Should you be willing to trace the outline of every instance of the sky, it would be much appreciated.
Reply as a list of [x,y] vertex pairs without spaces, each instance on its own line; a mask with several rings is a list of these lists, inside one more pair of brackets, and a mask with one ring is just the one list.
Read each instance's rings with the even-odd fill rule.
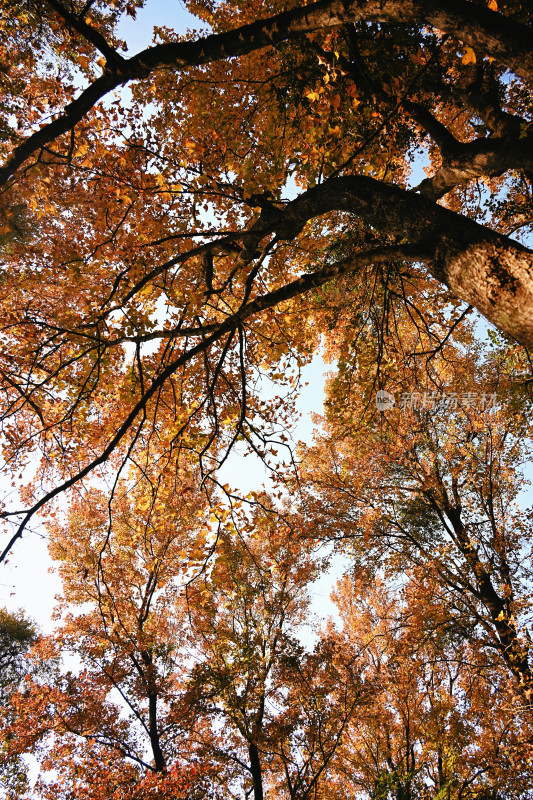
[[202,28],[201,20],[190,14],[180,0],[147,0],[145,7],[138,11],[135,19],[126,15],[121,21],[117,31],[118,35],[128,43],[128,55],[130,56],[149,46],[153,43],[153,26],[173,28],[179,34],[184,34],[189,29],[197,29]]

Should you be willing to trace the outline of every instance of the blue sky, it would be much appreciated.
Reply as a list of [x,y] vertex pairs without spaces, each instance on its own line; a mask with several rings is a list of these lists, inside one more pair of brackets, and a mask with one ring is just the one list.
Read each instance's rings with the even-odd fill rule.
[[202,27],[200,21],[188,12],[181,0],[148,0],[146,6],[137,13],[135,21],[131,16],[125,16],[119,23],[117,34],[128,43],[128,55],[133,55],[137,52],[147,47],[152,43],[154,26],[163,26],[172,28],[179,34],[185,34],[188,28],[197,29]]

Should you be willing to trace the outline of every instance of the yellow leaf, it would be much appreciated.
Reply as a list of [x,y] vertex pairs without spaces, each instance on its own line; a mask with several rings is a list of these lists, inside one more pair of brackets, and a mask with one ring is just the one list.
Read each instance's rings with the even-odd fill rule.
[[304,96],[311,102],[313,102],[319,99],[319,93],[315,91],[309,91],[304,93]]
[[465,48],[465,52],[462,58],[462,63],[466,65],[471,64],[476,64],[476,56],[472,47],[466,46]]
[[493,10],[494,11],[498,11],[498,6],[496,0],[489,0],[488,5],[489,9]]

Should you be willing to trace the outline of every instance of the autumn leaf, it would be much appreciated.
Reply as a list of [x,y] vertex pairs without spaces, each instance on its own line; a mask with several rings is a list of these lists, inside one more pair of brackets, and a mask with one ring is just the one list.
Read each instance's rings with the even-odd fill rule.
[[476,63],[476,56],[475,52],[473,48],[466,46],[464,54],[462,57],[462,63],[465,65],[472,64]]

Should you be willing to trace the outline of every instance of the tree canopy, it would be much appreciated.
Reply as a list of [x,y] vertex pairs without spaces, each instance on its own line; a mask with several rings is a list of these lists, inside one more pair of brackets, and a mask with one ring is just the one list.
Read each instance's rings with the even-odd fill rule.
[[[477,308],[500,329],[527,347],[531,342],[530,251],[515,239],[531,225],[530,10],[525,3],[355,3],[187,3],[213,33],[181,36],[160,27],[153,46],[128,58],[115,29],[121,14],[135,15],[135,3],[6,2],[2,4],[2,176],[3,252],[2,293],[2,392],[4,455],[7,473],[15,475],[29,462],[36,465],[35,478],[1,513],[14,530],[4,553],[37,513],[60,493],[108,469],[115,472],[138,460],[169,465],[181,450],[195,452],[209,480],[235,440],[242,439],[264,452],[274,416],[284,424],[282,409],[261,399],[253,389],[262,373],[285,385],[317,346],[320,334],[312,311],[318,288],[345,274],[356,293],[368,272],[404,283],[430,280],[436,302],[444,308],[461,301]],[[428,177],[413,189],[408,182],[414,158],[421,149],[429,160]]]
[[[150,47],[131,55],[121,37],[121,19],[135,17],[144,0],[0,0],[0,408],[4,483],[2,561],[22,535],[43,524],[63,582],[55,633],[33,643],[26,680],[12,690],[0,721],[6,740],[2,761],[32,752],[42,763],[35,796],[101,799],[228,797],[401,800],[527,800],[531,783],[531,516],[521,494],[530,447],[533,326],[533,10],[520,0],[318,0],[188,0],[183,4],[198,19],[198,30],[182,34],[160,25]],[[303,368],[317,355],[333,364],[315,443],[291,445]],[[310,617],[309,593],[336,548],[350,565],[336,592],[340,623],[318,627]],[[270,482],[245,496],[221,471],[234,450],[263,460]]]

